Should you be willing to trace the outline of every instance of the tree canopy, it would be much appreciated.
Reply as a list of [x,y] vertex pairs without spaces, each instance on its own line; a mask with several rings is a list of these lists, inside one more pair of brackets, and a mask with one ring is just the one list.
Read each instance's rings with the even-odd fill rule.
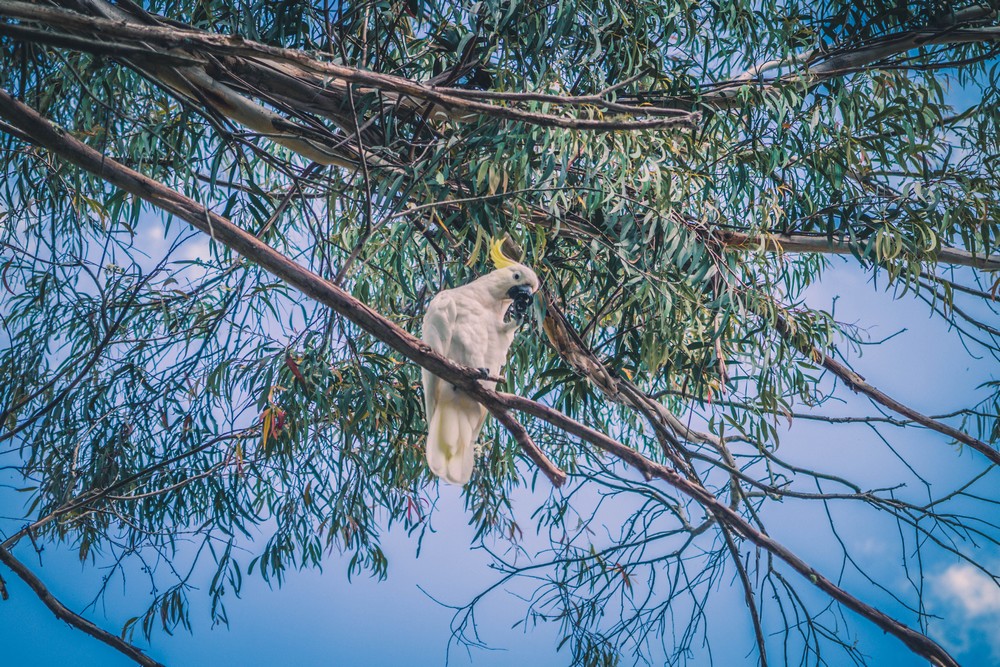
[[[661,0],[280,2],[51,0],[35,3],[0,0],[0,337],[0,459],[29,523],[5,523],[0,559],[61,617],[145,664],[159,664],[131,642],[190,625],[191,605],[207,605],[221,623],[248,575],[280,583],[290,570],[336,560],[350,574],[386,575],[381,535],[398,524],[420,541],[437,482],[424,465],[420,365],[471,392],[493,413],[464,500],[479,543],[518,546],[527,532],[542,546],[514,562],[495,556],[502,575],[536,587],[523,604],[534,622],[555,624],[572,664],[610,665],[665,651],[671,663],[701,658],[708,598],[729,581],[742,590],[758,664],[841,664],[866,661],[851,627],[871,623],[935,665],[958,664],[928,633],[924,564],[937,557],[966,561],[996,583],[1000,381],[982,385],[973,404],[912,406],[885,392],[857,357],[869,341],[864,322],[843,322],[805,299],[836,256],[843,256],[901,299],[921,299],[976,359],[995,368],[1000,332],[995,323],[1000,241],[1000,20],[995,5],[979,3],[699,2]],[[420,317],[433,294],[487,272],[488,241],[501,238],[540,274],[544,294],[512,349],[501,393],[479,387],[476,372],[443,359],[418,341]],[[845,573],[820,571],[771,535],[790,507],[827,508],[834,503],[899,532],[894,555],[913,585],[891,590],[864,575],[865,561],[839,542]],[[154,591],[124,629],[98,627],[54,598],[23,555],[47,543],[71,544],[83,561],[113,563],[109,579],[135,561],[147,563]],[[814,419],[846,438],[859,423],[876,429],[909,477],[876,483],[837,475],[834,463],[800,463],[778,451],[783,423]],[[912,458],[904,444],[921,431],[930,433],[949,461],[974,461],[975,473],[962,479]],[[475,644],[475,600],[455,618],[456,639]],[[215,575],[206,591],[193,591],[187,573],[208,561]],[[844,416],[829,408],[855,393],[871,408]],[[837,546],[838,513],[826,511],[826,536]]]

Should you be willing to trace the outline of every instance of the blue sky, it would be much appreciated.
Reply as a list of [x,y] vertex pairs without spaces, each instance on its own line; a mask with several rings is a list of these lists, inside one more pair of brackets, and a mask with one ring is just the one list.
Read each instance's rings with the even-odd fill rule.
[[[462,605],[497,579],[486,554],[468,548],[473,536],[456,489],[442,486],[432,533],[426,537],[419,560],[414,558],[416,542],[398,530],[385,538],[390,564],[387,582],[360,577],[348,583],[345,562],[331,554],[323,571],[291,572],[283,588],[272,590],[257,577],[248,577],[242,599],[229,601],[231,628],[209,628],[208,613],[195,591],[194,634],[155,635],[150,654],[168,665],[227,664],[262,665],[442,665],[448,656],[451,665],[547,665],[568,663],[567,653],[555,654],[555,628],[509,629],[523,614],[524,603],[505,592],[489,597],[477,616],[484,639],[497,651],[448,649],[452,611],[443,605]],[[999,375],[995,360],[971,358],[941,321],[929,318],[927,307],[907,297],[900,301],[872,291],[859,271],[836,259],[835,267],[809,294],[810,305],[828,307],[837,294],[837,319],[868,324],[873,340],[907,329],[884,346],[867,348],[856,369],[889,394],[929,414],[967,405],[976,385]],[[966,565],[938,558],[925,564],[929,605],[944,618],[930,627],[932,635],[952,650],[965,665],[984,665],[1000,661],[1000,590]],[[120,654],[58,621],[9,571],[3,571],[12,599],[0,605],[0,640],[7,665],[131,665]],[[823,424],[797,421],[782,439],[782,456],[801,462],[813,461],[875,485],[893,476],[899,462],[876,445],[873,434],[864,427],[831,429]],[[895,553],[893,526],[852,510],[842,515],[843,537],[880,582],[892,590],[905,584]],[[15,550],[70,608],[81,611],[100,584],[100,570],[80,564],[73,552],[45,549],[41,567],[25,541]],[[811,527],[825,524],[817,512],[774,504],[766,516],[773,534],[827,574],[836,575],[839,565],[830,540]],[[748,664],[752,639],[739,592],[727,578],[714,599],[710,632],[716,664]],[[956,479],[969,476],[983,464],[967,452],[959,457],[941,436],[916,432],[896,440],[922,466]],[[146,607],[148,592],[139,579],[130,579],[128,593],[113,585],[105,603],[85,615],[112,631]],[[874,664],[923,665],[894,639],[854,617],[854,627]],[[17,526],[21,509],[17,495],[0,493],[4,531]],[[879,603],[869,587],[852,587],[850,576],[846,584],[868,602]],[[1000,554],[984,549],[981,560],[997,565]],[[520,497],[518,510],[529,513],[533,504],[527,495]],[[853,399],[841,410],[856,413],[865,403]]]

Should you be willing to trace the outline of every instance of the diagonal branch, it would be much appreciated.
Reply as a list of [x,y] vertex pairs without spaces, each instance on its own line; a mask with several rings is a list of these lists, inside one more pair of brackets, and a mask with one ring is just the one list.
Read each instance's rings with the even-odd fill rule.
[[488,404],[487,408],[515,439],[525,453],[552,482],[555,487],[560,487],[565,481],[567,477],[566,473],[557,467],[546,457],[544,453],[532,439],[523,426],[506,410]]
[[[480,398],[485,390],[479,385],[480,371],[463,367],[431,351],[428,346],[343,290],[272,249],[256,237],[183,195],[105,156],[76,139],[0,89],[0,113],[29,134],[38,143],[64,158],[160,208],[185,220],[201,231],[299,289],[305,294],[330,307],[408,358],[415,359],[429,370]],[[566,475],[550,462],[542,468],[557,488],[564,480]],[[532,460],[542,456],[541,450],[529,448],[525,451]],[[519,442],[525,444],[519,433],[512,433]],[[420,351],[420,359],[415,358],[415,350]]]
[[674,470],[648,459],[635,450],[549,407],[519,396],[508,394],[498,394],[508,407],[530,414],[588,442],[628,463],[649,478],[661,479],[700,504],[736,533],[779,558],[831,597],[904,642],[913,652],[926,658],[938,666],[959,667],[958,663],[941,647],[928,637],[904,625],[886,614],[849,594],[771,537],[755,528],[734,510],[722,502],[704,487],[693,482]]
[[841,380],[852,390],[863,394],[875,402],[921,425],[950,437],[982,454],[995,464],[1000,465],[1000,452],[984,442],[966,433],[923,414],[891,397],[869,383],[860,375],[815,347],[809,341],[797,336],[793,325],[787,320],[776,313],[775,327],[781,336],[808,358],[819,363]]
[[898,638],[912,651],[941,667],[958,667],[958,663],[936,642],[848,593],[774,539],[753,527],[737,512],[722,502],[703,486],[685,477],[677,471],[657,463],[618,441],[536,401],[486,388],[479,384],[479,371],[460,366],[436,353],[403,329],[348,293],[274,250],[230,221],[177,192],[99,153],[0,89],[0,116],[33,138],[34,142],[62,158],[122,189],[184,220],[226,246],[352,322],[407,358],[466,391],[492,411],[517,410],[538,418],[619,458],[649,477],[660,479],[703,506],[738,534],[776,556],[829,596]]
[[161,663],[144,654],[141,650],[117,636],[99,627],[90,621],[69,609],[54,596],[37,576],[7,550],[0,546],[0,560],[28,585],[41,601],[61,620],[110,646],[145,667],[164,667]]
[[751,580],[740,558],[740,551],[728,529],[723,528],[722,532],[726,545],[738,574],[744,591],[745,599],[751,618],[759,654],[759,667],[768,667],[768,662],[765,644],[765,638],[757,602]]

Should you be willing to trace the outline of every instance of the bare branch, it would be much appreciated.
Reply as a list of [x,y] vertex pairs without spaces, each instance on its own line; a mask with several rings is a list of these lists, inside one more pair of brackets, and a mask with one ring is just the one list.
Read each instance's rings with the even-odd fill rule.
[[751,618],[759,654],[759,667],[767,667],[768,663],[766,650],[764,633],[761,623],[760,615],[754,593],[751,580],[740,558],[740,552],[738,547],[729,531],[723,527],[722,532],[726,544],[738,573],[744,592],[745,599]]
[[860,375],[815,347],[809,342],[796,335],[794,326],[781,316],[776,314],[775,327],[780,334],[806,357],[819,363],[843,381],[853,391],[864,394],[874,401],[902,415],[923,426],[948,436],[961,443],[965,444],[985,456],[995,464],[1000,464],[1000,452],[983,442],[957,429],[925,415],[910,407],[894,399],[869,383]]
[[110,646],[145,667],[164,667],[161,663],[144,654],[141,650],[117,636],[106,631],[69,609],[54,597],[42,581],[7,550],[0,546],[0,560],[25,582],[45,605],[61,620]]
[[771,537],[751,526],[745,519],[703,487],[687,479],[678,472],[650,460],[638,452],[607,436],[551,408],[525,398],[509,394],[499,394],[500,398],[510,407],[544,420],[576,436],[625,461],[647,476],[660,479],[699,503],[738,534],[776,556],[831,597],[903,641],[913,652],[925,657],[938,666],[958,667],[958,663],[941,647],[928,637],[909,628],[875,608],[857,599],[836,585]]

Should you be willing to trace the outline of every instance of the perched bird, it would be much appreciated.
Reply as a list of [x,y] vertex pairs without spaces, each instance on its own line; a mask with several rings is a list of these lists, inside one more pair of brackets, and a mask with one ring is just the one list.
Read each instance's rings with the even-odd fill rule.
[[[516,330],[526,316],[534,293],[539,289],[539,281],[533,270],[503,255],[501,240],[492,244],[490,254],[495,270],[463,286],[441,291],[431,301],[423,320],[423,340],[435,351],[459,364],[480,369],[484,378],[496,377],[505,361]],[[474,446],[486,418],[487,410],[468,394],[424,369],[422,375],[428,431],[426,450],[428,464],[434,474],[452,484],[465,485],[471,477],[474,461]],[[492,389],[496,383],[485,378],[480,384]]]

